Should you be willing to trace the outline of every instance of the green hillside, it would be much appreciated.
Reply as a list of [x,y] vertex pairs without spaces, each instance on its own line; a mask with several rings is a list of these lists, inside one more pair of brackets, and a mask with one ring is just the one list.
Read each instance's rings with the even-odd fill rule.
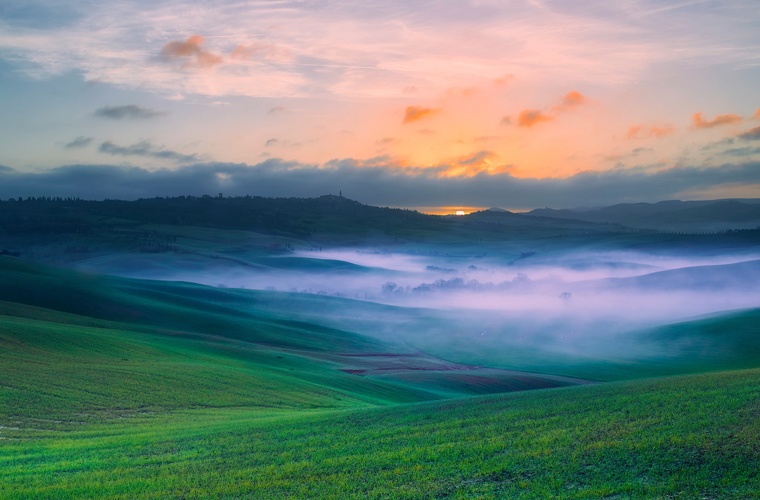
[[[193,284],[150,282],[98,276],[41,267],[5,257],[0,259],[0,365],[3,377],[0,392],[0,423],[21,421],[30,426],[45,428],[51,421],[61,425],[148,413],[194,408],[246,407],[256,409],[289,408],[336,408],[401,403],[496,392],[569,385],[580,381],[556,377],[472,367],[430,356],[393,337],[380,338],[294,319],[287,311],[257,309],[257,296],[287,295],[216,289]],[[46,415],[38,426],[38,415]]]
[[[432,319],[426,310],[407,309],[323,296],[211,288],[194,284],[131,280],[50,268],[0,256],[0,498],[240,498],[757,498],[760,490],[760,370],[718,371],[758,366],[758,310],[748,310],[638,332],[638,345],[657,347],[657,356],[631,350],[630,359],[590,359],[546,349],[519,350],[495,343],[473,346],[472,336],[455,337],[450,345],[413,332],[467,326],[467,317],[455,322],[458,312]],[[471,359],[478,351],[482,361],[491,353],[491,366],[604,379],[711,371],[707,374],[596,384],[562,376],[497,369]]]
[[136,416],[107,424],[94,424],[65,432],[49,430],[34,435],[26,429],[2,430],[10,439],[0,440],[0,495],[4,498],[75,498],[79,497],[144,498],[181,498],[226,497],[285,498],[757,498],[760,490],[760,418],[760,371],[745,371],[518,393],[376,409],[333,411],[253,411],[237,408],[209,409]]

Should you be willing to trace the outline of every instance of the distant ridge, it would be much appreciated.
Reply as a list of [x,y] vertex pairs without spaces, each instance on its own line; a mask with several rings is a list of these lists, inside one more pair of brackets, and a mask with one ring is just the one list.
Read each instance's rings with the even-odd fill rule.
[[734,229],[755,229],[760,227],[760,199],[723,199],[719,200],[693,201],[668,200],[655,203],[627,203],[593,209],[537,209],[529,212],[525,215],[579,220],[590,222],[619,224],[634,228],[671,231],[702,232],[710,232]]

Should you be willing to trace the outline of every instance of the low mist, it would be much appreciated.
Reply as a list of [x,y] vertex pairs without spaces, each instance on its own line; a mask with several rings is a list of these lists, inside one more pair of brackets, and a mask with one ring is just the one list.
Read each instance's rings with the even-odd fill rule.
[[[269,258],[255,267],[220,263],[193,269],[181,266],[121,273],[143,278],[190,281],[214,286],[324,296],[326,301],[320,310],[301,310],[294,300],[288,316],[383,338],[390,336],[444,356],[466,353],[465,358],[515,367],[517,352],[552,352],[575,356],[613,358],[656,357],[673,348],[638,340],[636,332],[718,313],[760,306],[760,254],[691,258],[687,255],[656,255],[634,252],[568,252],[546,256],[529,253],[494,258],[409,254],[366,248],[322,251],[295,252]],[[366,303],[392,306],[373,312],[334,298],[354,299]]]

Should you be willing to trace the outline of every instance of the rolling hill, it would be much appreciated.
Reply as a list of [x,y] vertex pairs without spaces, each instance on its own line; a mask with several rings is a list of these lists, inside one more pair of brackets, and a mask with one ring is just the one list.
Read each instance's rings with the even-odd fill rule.
[[[0,498],[390,498],[755,498],[760,488],[760,388],[760,305],[756,303],[758,231],[736,231],[718,235],[668,234],[632,229],[621,222],[582,221],[489,211],[462,217],[437,217],[361,205],[340,197],[287,201],[203,197],[115,202],[45,199],[1,202],[0,221],[0,403]],[[428,297],[450,300],[435,308],[419,305],[408,286],[395,302],[316,293],[206,286],[185,281],[134,279],[123,276],[192,276],[189,271],[206,272],[211,280],[250,272],[250,279],[317,276],[324,282],[409,277],[413,284],[438,277]],[[686,289],[701,301],[742,293],[748,307],[693,316],[665,315],[637,323],[635,294],[661,301]],[[501,285],[515,299],[534,292],[559,302],[544,311],[479,308],[491,289]],[[570,276],[603,276],[565,282],[539,276],[548,265]],[[345,247],[370,250],[355,262],[328,251]],[[457,280],[469,297],[445,286],[469,272],[484,282]],[[614,321],[595,310],[631,309]],[[556,298],[555,283],[574,293],[564,303]],[[239,219],[227,220],[233,213],[254,208]],[[265,225],[278,216],[277,231]],[[688,208],[712,210],[710,203]],[[660,268],[662,259],[679,264]],[[517,278],[499,282],[499,273]],[[539,273],[533,281],[520,272]]]
[[600,208],[586,209],[565,209],[559,210],[546,208],[531,210],[527,215],[622,225],[634,228],[665,231],[692,232],[716,232],[734,229],[757,229],[760,225],[760,203],[755,199],[728,199],[724,200],[694,201],[671,200],[654,203],[629,203]]

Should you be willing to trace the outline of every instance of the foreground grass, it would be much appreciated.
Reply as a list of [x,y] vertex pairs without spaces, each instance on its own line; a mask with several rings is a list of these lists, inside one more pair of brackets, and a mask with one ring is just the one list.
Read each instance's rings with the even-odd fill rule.
[[334,411],[255,411],[234,408],[188,411],[135,418],[37,437],[17,430],[13,439],[0,440],[0,495],[4,498],[62,498],[102,496],[120,498],[214,497],[405,498],[760,498],[760,369],[470,398],[372,409]]

